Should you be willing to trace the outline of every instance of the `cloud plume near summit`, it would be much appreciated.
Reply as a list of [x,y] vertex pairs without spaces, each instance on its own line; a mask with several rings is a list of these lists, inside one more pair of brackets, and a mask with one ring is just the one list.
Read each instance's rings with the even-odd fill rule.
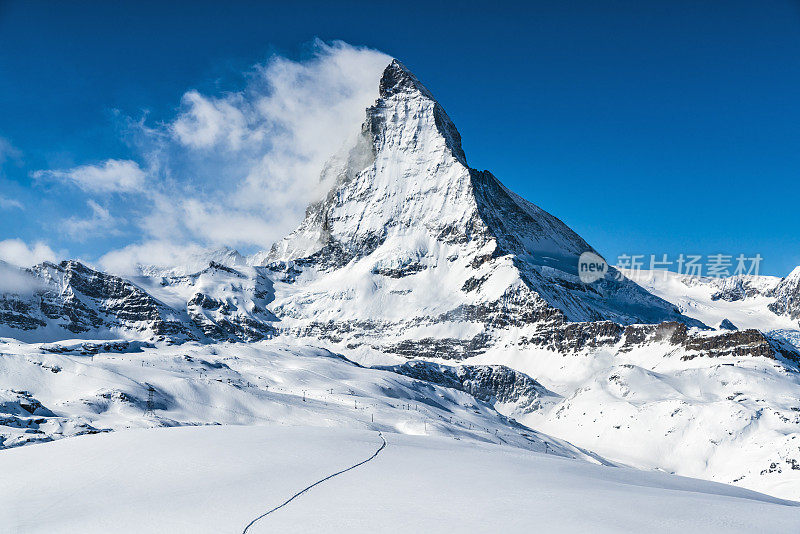
[[[331,185],[320,183],[320,172],[327,160],[357,134],[366,109],[377,97],[378,79],[391,57],[376,50],[355,46],[339,41],[328,44],[318,40],[312,44],[310,56],[300,61],[276,55],[244,74],[244,87],[236,91],[208,95],[191,88],[183,94],[173,119],[155,124],[129,118],[124,129],[126,140],[136,148],[138,165],[143,175],[137,177],[136,187],[118,187],[119,182],[101,183],[115,160],[38,173],[38,177],[58,177],[64,187],[64,177],[91,176],[92,183],[75,179],[90,199],[94,195],[113,193],[113,221],[129,230],[130,244],[105,253],[98,262],[103,268],[122,273],[131,272],[138,263],[180,264],[183,259],[205,247],[233,246],[248,250],[264,249],[293,228],[301,219],[306,206],[323,195]],[[71,228],[81,224],[80,219],[70,219]]]

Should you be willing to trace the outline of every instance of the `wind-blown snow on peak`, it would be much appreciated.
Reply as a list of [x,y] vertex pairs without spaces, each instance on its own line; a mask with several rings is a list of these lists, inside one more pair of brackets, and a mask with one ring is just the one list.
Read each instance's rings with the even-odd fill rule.
[[286,261],[315,256],[318,260],[338,267],[374,251],[376,247],[401,235],[414,241],[433,235],[465,242],[468,238],[465,233],[478,235],[481,229],[472,227],[480,223],[470,174],[460,143],[460,136],[446,113],[419,81],[397,62],[392,62],[382,76],[380,96],[374,105],[368,108],[360,136],[348,153],[332,160],[323,172],[323,181],[335,184],[325,200],[310,207],[301,226],[273,248],[268,261]]

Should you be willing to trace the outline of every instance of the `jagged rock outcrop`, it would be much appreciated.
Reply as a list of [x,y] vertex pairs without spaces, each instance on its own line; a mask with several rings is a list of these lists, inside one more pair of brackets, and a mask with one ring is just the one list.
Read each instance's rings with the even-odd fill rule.
[[[38,341],[54,341],[72,338],[125,338],[156,341],[182,342],[187,341],[252,341],[274,336],[274,315],[265,309],[272,296],[272,281],[257,269],[244,274],[230,267],[212,261],[206,269],[190,275],[161,277],[138,277],[137,283],[92,269],[72,259],[56,264],[46,262],[14,274],[26,277],[27,282],[14,292],[4,293],[0,299],[0,331],[13,337]],[[197,289],[213,292],[211,296]],[[164,300],[177,304],[167,305]]]
[[547,389],[529,376],[502,365],[472,365],[448,366],[422,361],[412,361],[400,365],[379,367],[408,377],[467,392],[476,398],[492,404],[499,403],[514,404],[519,412],[530,412],[541,408],[543,402],[553,402],[560,397]]
[[603,348],[610,348],[622,353],[638,349],[660,345],[664,346],[663,352],[668,353],[680,349],[684,361],[699,357],[710,357],[714,358],[729,356],[774,358],[779,354],[786,358],[800,362],[800,354],[789,345],[784,344],[779,348],[766,334],[754,329],[712,332],[693,332],[683,323],[673,321],[656,324],[644,324],[623,326],[612,322],[568,323],[556,328],[543,329],[535,336],[521,338],[518,343],[522,346],[533,346],[545,348],[561,353],[566,353]]
[[4,312],[0,316],[0,325],[10,329],[33,331],[41,329],[52,331],[52,335],[66,337],[77,337],[86,334],[93,334],[97,337],[106,337],[116,331],[157,339],[183,340],[196,339],[195,333],[171,308],[163,304],[139,287],[124,279],[94,270],[73,259],[57,264],[46,262],[21,272],[32,281],[27,289],[5,294],[0,302]]

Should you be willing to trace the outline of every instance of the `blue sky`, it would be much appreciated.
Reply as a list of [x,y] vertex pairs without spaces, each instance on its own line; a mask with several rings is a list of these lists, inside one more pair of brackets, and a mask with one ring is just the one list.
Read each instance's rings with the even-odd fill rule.
[[[286,148],[286,131],[307,141],[316,134],[294,117],[269,117],[268,125],[250,129],[254,102],[267,102],[273,114],[285,112],[287,102],[310,107],[321,124],[340,122],[331,109],[337,94],[345,101],[336,111],[360,123],[361,85],[372,81],[366,73],[343,85],[331,79],[331,61],[343,72],[380,63],[381,53],[313,43],[339,40],[399,58],[432,90],[459,128],[470,165],[491,171],[513,190],[564,220],[611,261],[621,254],[762,254],[761,273],[783,275],[800,263],[800,222],[798,172],[800,165],[800,4],[793,2],[671,2],[544,2],[486,8],[486,3],[465,3],[457,9],[410,2],[385,4],[321,2],[292,7],[283,2],[170,3],[152,2],[66,4],[0,1],[0,253],[18,261],[65,255],[102,263],[117,251],[168,256],[168,250],[192,243],[215,246],[225,242],[252,251],[297,222],[305,198],[268,180],[286,184],[288,172],[306,173],[325,147],[297,154]],[[197,127],[204,109],[219,119],[245,121],[247,132],[206,130],[214,142],[180,135],[180,126]],[[255,187],[268,188],[272,203],[251,203]],[[100,185],[108,173],[125,176],[112,187]],[[309,83],[326,89],[326,95],[307,94]],[[274,90],[287,91],[281,98],[269,97]]]

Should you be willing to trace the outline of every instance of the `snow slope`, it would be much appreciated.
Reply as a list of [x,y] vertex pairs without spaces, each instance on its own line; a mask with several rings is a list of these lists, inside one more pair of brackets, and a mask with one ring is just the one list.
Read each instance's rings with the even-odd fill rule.
[[[248,532],[528,532],[534,530],[545,532],[792,532],[800,529],[800,507],[791,503],[733,487],[655,473],[599,466],[509,447],[448,438],[384,433],[388,446],[371,461],[320,484],[254,525]],[[0,523],[9,534],[119,532],[238,533],[252,520],[310,484],[369,457],[382,445],[375,431],[271,426],[253,427],[208,427],[131,431],[83,437],[5,451],[0,457],[0,469],[4,474],[0,489]],[[8,484],[9,480],[25,480],[25,484]]]
[[[0,342],[0,446],[11,447],[82,434],[134,428],[219,424],[275,424],[333,427],[455,437],[499,443],[593,461],[611,461],[650,470],[656,469],[743,486],[786,498],[800,499],[800,375],[785,362],[748,356],[690,357],[694,353],[673,349],[665,341],[627,349],[622,346],[566,353],[510,346],[467,360],[460,366],[414,361],[399,365],[370,368],[359,366],[324,348],[289,342],[285,337],[256,343],[158,345],[67,341],[56,344],[26,344],[10,340]],[[148,387],[153,387],[152,413],[148,412]]]
[[[440,435],[509,444],[541,451],[546,446],[551,453],[597,461],[595,456],[508,420],[493,408],[494,396],[503,390],[485,379],[484,400],[478,400],[463,388],[446,387],[387,370],[364,368],[324,349],[276,340],[246,344],[185,344],[177,346],[123,346],[122,353],[92,346],[90,352],[83,341],[30,345],[5,339],[0,345],[0,449],[77,435],[135,428],[219,424],[281,424],[380,430],[410,434]],[[526,385],[512,401],[523,406],[535,403],[540,392]],[[148,405],[149,390],[152,386],[152,402]]]
[[800,499],[800,376],[796,363],[764,357],[730,355],[698,356],[663,341],[636,347],[617,346],[586,349],[567,354],[551,350],[508,347],[465,360],[469,364],[503,364],[533,377],[543,386],[556,394],[534,411],[519,413],[515,405],[498,409],[532,427],[598,453],[608,459],[645,469],[655,469],[742,486],[787,498]]

